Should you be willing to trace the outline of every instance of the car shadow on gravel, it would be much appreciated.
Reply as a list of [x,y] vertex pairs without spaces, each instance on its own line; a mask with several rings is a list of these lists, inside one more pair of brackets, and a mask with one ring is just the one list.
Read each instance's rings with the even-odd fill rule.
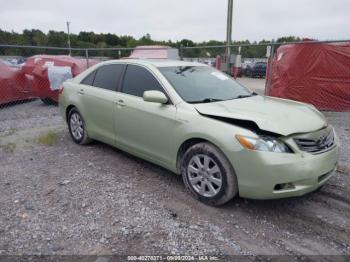
[[[292,197],[277,199],[268,199],[264,200],[248,199],[240,197],[239,196],[235,198],[219,208],[228,210],[233,209],[239,207],[244,210],[245,208],[250,210],[254,209],[258,212],[262,211],[267,212],[271,212],[271,214],[276,214],[276,212],[284,213],[289,210],[303,206],[311,202],[317,202],[325,197],[329,197],[329,200],[336,198],[340,198],[337,193],[336,195],[332,193],[332,187],[327,183],[322,186],[316,190],[308,193],[304,195],[296,197]],[[343,200],[350,203],[350,198],[345,200]],[[335,175],[341,175],[336,173]],[[332,181],[332,178],[329,180]]]
[[158,179],[159,180],[164,180],[171,181],[177,185],[175,186],[184,186],[182,181],[182,177],[162,167],[152,163],[148,161],[133,155],[127,152],[102,142],[97,141],[93,140],[89,145],[103,150],[126,158],[128,162],[129,161],[135,162],[132,164],[137,164],[146,169],[150,171],[152,171],[147,173],[148,178],[153,178],[154,176],[154,183],[156,183]]

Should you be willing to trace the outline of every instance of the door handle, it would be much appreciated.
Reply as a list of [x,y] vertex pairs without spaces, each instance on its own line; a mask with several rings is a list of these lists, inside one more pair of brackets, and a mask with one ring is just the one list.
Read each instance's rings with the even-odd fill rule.
[[81,89],[77,92],[81,95],[85,94],[84,93],[84,89]]
[[122,107],[125,107],[126,106],[124,102],[124,100],[120,99],[117,101],[116,100],[116,104]]

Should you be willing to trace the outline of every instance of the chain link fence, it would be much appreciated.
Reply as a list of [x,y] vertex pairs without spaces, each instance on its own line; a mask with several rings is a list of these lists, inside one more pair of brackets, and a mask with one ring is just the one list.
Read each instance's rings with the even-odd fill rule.
[[[226,46],[212,46],[180,47],[178,59],[203,63],[216,68],[233,76],[236,80],[256,93],[310,103],[320,109],[330,111],[324,113],[330,123],[334,125],[337,131],[343,139],[345,146],[350,144],[346,139],[349,128],[350,94],[350,44],[346,41],[335,42],[314,42],[283,44],[243,45],[231,45],[231,58],[225,58]],[[143,47],[136,50],[132,48],[87,49],[0,45],[0,157],[3,152],[14,152],[24,149],[32,150],[33,141],[42,141],[39,143],[52,144],[55,137],[62,136],[66,127],[57,107],[60,86],[62,82],[77,75],[93,65],[105,60],[127,58],[133,57],[155,55],[159,58],[165,58],[164,47]],[[344,156],[342,162],[349,161]],[[135,51],[146,51],[143,54]]]
[[[233,76],[236,80],[259,94],[288,99],[313,104],[317,109],[327,111],[350,111],[350,80],[349,76],[350,68],[350,40],[320,41],[306,40],[301,42],[278,43],[240,44],[225,46],[204,46],[182,47],[181,54],[184,60],[201,62],[215,67]],[[230,48],[231,55],[227,58],[226,54],[227,48]]]
[[[207,64],[231,75],[244,85],[258,93],[310,103],[323,110],[336,111],[345,111],[350,110],[350,87],[348,73],[350,69],[350,40],[341,40],[337,41],[308,41],[288,43],[279,43],[241,44],[226,46],[222,45],[210,46],[182,46],[178,51],[180,59],[187,61],[194,61]],[[113,59],[129,58],[135,48],[69,48],[37,46],[0,45],[0,107],[12,106],[27,100],[40,99],[46,104],[57,104],[59,89],[62,82],[79,74],[91,66],[101,61]],[[146,51],[150,49],[154,52],[167,49],[163,47],[146,47],[135,49]],[[226,57],[227,48],[230,48],[230,56]]]

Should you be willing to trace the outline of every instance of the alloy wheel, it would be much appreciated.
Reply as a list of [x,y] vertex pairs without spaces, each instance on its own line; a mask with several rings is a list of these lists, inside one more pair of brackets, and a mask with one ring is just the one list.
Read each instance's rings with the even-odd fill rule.
[[83,138],[84,132],[84,125],[80,115],[77,113],[75,112],[71,115],[70,120],[70,126],[71,132],[73,136],[76,140],[79,140]]
[[189,162],[187,169],[187,173],[190,184],[196,192],[202,196],[207,197],[212,197],[216,195],[220,191],[222,184],[222,175],[219,167],[217,163],[210,157],[206,155],[200,154],[193,156]]

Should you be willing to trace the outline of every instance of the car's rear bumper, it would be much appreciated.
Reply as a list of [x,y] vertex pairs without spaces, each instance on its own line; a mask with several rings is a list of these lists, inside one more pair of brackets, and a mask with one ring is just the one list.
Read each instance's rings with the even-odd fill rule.
[[318,155],[314,155],[307,153],[298,153],[294,154],[276,153],[242,150],[237,158],[237,152],[229,157],[237,175],[238,181],[239,193],[241,197],[256,199],[269,199],[291,197],[300,196],[315,190],[325,183],[334,173],[337,164],[338,152],[338,145],[331,150]]

